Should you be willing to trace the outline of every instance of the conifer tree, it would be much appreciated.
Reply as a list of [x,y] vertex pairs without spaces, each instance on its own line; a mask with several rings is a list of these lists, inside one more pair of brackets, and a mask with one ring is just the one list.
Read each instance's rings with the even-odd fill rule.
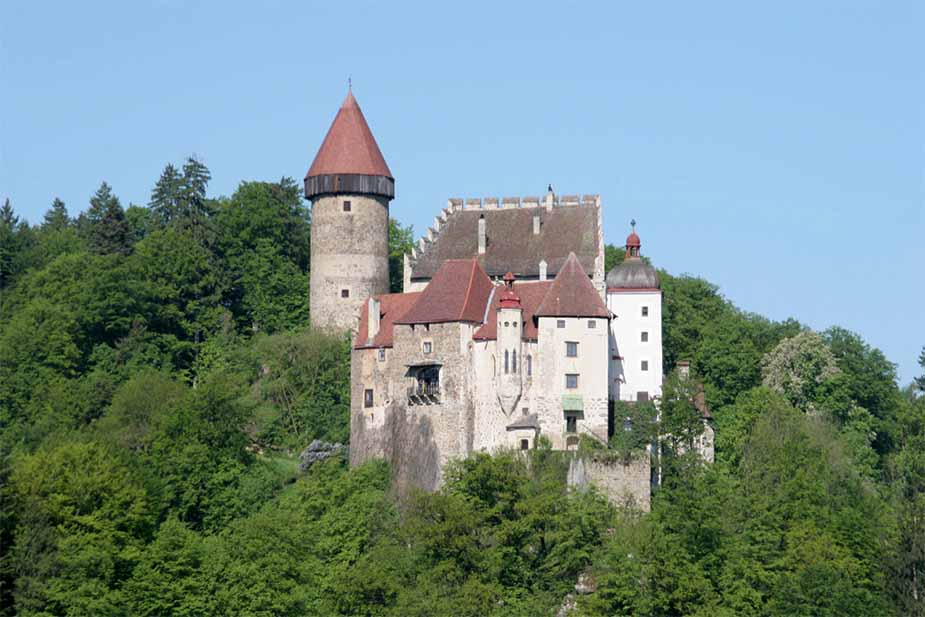
[[[925,372],[923,375],[919,377],[915,378],[915,382],[920,391],[925,391]],[[925,347],[924,345],[922,351],[919,357],[919,365],[925,370]]]
[[194,234],[196,229],[204,226],[211,212],[206,199],[206,191],[211,175],[207,167],[194,157],[189,157],[183,167],[179,187],[179,197],[185,225],[194,228]]
[[58,230],[67,228],[72,221],[69,215],[65,204],[61,199],[56,197],[53,202],[50,209],[44,214],[44,225],[47,229]]
[[118,199],[112,192],[111,187],[104,181],[90,201],[90,206],[86,213],[87,233],[90,246],[93,251],[100,254],[125,253],[129,252],[129,230],[124,211]]
[[13,273],[13,264],[16,251],[16,233],[19,226],[19,217],[15,215],[12,205],[8,197],[0,209],[0,288],[6,286]]
[[177,169],[169,162],[165,167],[153,190],[149,205],[156,219],[163,225],[167,225],[178,216],[180,184],[182,179]]

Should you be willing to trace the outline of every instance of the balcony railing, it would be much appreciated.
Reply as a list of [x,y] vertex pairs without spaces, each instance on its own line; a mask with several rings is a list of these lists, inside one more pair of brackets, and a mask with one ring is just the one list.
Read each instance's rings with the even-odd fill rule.
[[408,388],[408,401],[410,405],[422,405],[439,404],[441,399],[440,387],[439,383],[427,382],[420,382]]

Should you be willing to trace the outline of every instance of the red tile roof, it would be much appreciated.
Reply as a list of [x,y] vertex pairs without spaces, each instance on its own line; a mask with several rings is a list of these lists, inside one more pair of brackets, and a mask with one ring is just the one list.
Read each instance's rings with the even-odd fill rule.
[[544,298],[535,313],[537,317],[596,317],[607,318],[610,314],[598,292],[593,285],[573,252],[568,257],[564,265],[557,275]]
[[352,93],[349,92],[336,116],[305,178],[316,176],[340,174],[353,174],[392,177],[391,172],[363,115]]
[[395,321],[406,313],[420,297],[421,292],[411,292],[409,293],[387,294],[375,296],[380,302],[380,326],[379,331],[372,342],[367,341],[368,335],[368,313],[369,301],[365,302],[362,308],[354,348],[359,349],[365,348],[388,347],[393,347],[393,325]]
[[412,308],[395,323],[410,324],[452,322],[462,322],[481,323],[494,285],[476,259],[467,260],[448,260],[443,263]]
[[[522,338],[529,340],[537,340],[537,329],[534,317],[534,312],[552,285],[553,281],[536,281],[532,282],[514,283],[514,291],[520,299],[523,312]],[[497,292],[493,295],[486,322],[481,327],[477,329],[473,336],[474,340],[497,340],[497,312],[500,307],[501,291],[500,287]]]

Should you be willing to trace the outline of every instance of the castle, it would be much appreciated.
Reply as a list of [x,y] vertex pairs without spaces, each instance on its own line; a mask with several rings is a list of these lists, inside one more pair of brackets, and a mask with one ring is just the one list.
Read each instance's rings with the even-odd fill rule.
[[[582,434],[606,443],[614,428],[613,401],[644,401],[660,397],[662,381],[662,299],[657,270],[640,258],[641,241],[634,228],[626,240],[626,260],[606,273],[600,196],[557,196],[550,189],[544,197],[450,199],[410,255],[405,255],[403,293],[389,293],[388,252],[389,201],[394,197],[394,179],[352,93],[348,93],[305,178],[305,197],[312,201],[310,311],[314,325],[353,333],[351,368],[351,465],[376,457],[391,461],[399,482],[432,490],[440,486],[444,464],[475,451],[532,448],[542,435],[558,450],[575,449]],[[606,470],[591,478],[647,508],[649,496],[649,462],[607,477]]]

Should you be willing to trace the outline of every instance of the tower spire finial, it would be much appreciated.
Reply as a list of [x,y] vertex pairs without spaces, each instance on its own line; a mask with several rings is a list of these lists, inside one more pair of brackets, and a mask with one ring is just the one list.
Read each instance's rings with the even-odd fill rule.
[[351,92],[352,92],[352,80],[351,76],[348,75],[348,91]]
[[635,231],[636,221],[634,217],[630,222],[632,227],[633,231]]

